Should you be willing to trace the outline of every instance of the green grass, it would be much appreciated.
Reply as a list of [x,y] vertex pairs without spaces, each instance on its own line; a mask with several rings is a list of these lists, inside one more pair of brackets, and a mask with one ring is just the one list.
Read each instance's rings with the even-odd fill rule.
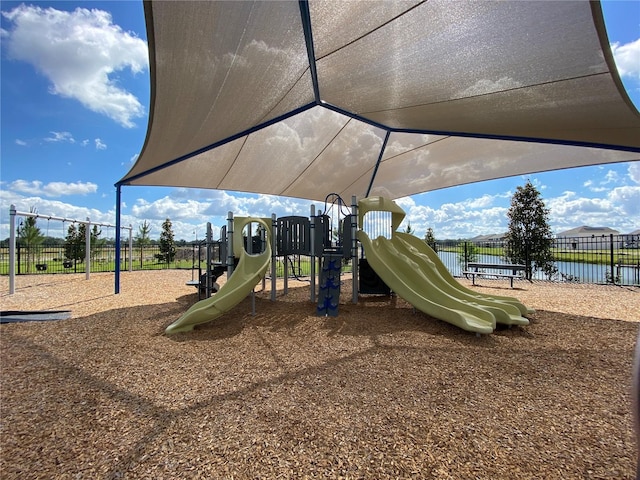
[[[64,259],[60,258],[60,250],[49,252],[45,250],[36,258],[27,259],[25,254],[21,256],[19,272],[23,274],[28,273],[38,273],[35,266],[38,262],[47,264],[47,270],[40,273],[71,273],[75,271],[81,273],[85,271],[85,263],[78,261],[70,268],[64,268],[63,263]],[[132,266],[133,271],[146,270],[179,269],[198,269],[199,265],[203,272],[206,268],[206,262],[204,261],[194,263],[192,257],[174,261],[168,264],[164,262],[159,262],[151,255],[143,254],[142,258],[134,251]],[[289,257],[293,260],[289,264],[288,275],[309,276],[311,268],[310,257]],[[115,272],[115,259],[106,257],[97,257],[91,260],[91,273],[108,272]],[[8,249],[0,249],[0,275],[9,275]],[[284,276],[284,265],[282,257],[278,257],[276,267],[276,276],[280,277]],[[129,267],[129,258],[122,258],[120,267],[121,271],[127,271]],[[351,264],[343,265],[343,272],[351,272]],[[16,274],[19,268],[16,264]]]
[[[553,249],[553,253],[555,261],[560,261],[578,263],[610,265],[611,261],[611,252],[608,250],[572,250],[568,251],[564,250]],[[614,250],[613,259],[613,264],[637,265],[640,261],[640,251],[636,250]]]
[[[569,250],[556,248],[552,248],[553,256],[554,260],[563,262],[608,265],[611,263],[611,253],[609,249],[593,250]],[[614,249],[613,264],[636,265],[640,264],[640,249]],[[505,250],[501,247],[490,247],[476,246],[476,254],[480,257],[486,255],[492,255],[502,258]],[[438,246],[439,251],[459,253],[464,252],[463,247],[456,245],[450,246]]]

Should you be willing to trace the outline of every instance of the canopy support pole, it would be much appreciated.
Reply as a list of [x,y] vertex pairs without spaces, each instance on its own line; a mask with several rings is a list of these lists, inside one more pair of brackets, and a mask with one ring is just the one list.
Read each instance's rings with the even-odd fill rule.
[[[116,224],[115,233],[115,248],[116,252],[115,256],[114,277],[115,278],[114,293],[119,295],[120,291],[120,271],[121,267],[120,260],[120,252],[121,236],[120,232],[121,218],[121,184],[116,184],[116,197],[115,214],[116,218],[115,220]],[[131,246],[131,229],[130,231],[130,248]]]
[[316,266],[315,243],[315,239],[316,217],[315,205],[313,203],[310,207],[310,301],[316,303]]
[[314,93],[315,102],[319,105],[321,104],[321,100],[319,91],[319,87],[316,64],[310,12],[308,2],[307,0],[299,0],[299,5],[307,52],[309,62],[310,70]]
[[277,230],[277,218],[275,213],[272,213],[271,220],[271,237],[270,239],[272,252],[271,265],[271,296],[270,298],[272,302],[276,302],[276,294],[277,256],[277,234],[281,234]]
[[369,197],[374,182],[385,150],[391,131],[387,130],[383,143],[381,147],[380,153],[376,164],[366,193],[365,198]]
[[10,207],[10,229],[9,252],[9,293],[14,295],[15,291],[15,263],[16,241],[16,225],[15,220],[17,209],[16,211],[16,206],[12,204]]

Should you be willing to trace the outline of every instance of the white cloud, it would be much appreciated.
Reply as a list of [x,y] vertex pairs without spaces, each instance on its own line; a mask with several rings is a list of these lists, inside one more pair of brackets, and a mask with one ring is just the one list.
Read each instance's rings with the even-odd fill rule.
[[611,48],[620,77],[628,77],[636,80],[640,80],[640,38],[636,40],[622,45],[618,42],[612,43]]
[[201,203],[194,200],[178,201],[171,197],[167,196],[152,202],[149,202],[143,199],[138,199],[132,209],[132,213],[137,217],[158,220],[163,220],[167,218],[174,220],[189,218],[195,219],[200,215]]
[[[236,195],[217,190],[203,190],[178,188],[174,190],[170,196],[166,196],[151,202],[144,199],[137,199],[130,212],[137,217],[159,220],[169,219],[192,219],[196,222],[206,222],[214,218],[218,221],[226,219],[228,212],[233,211],[234,215],[262,217],[271,217],[272,212],[278,216],[295,215],[308,216],[310,211],[310,201],[290,199],[266,195]],[[317,205],[318,211],[325,206]]]
[[468,199],[465,203],[469,208],[474,209],[483,209],[493,205],[494,201],[494,196],[486,194],[478,198]]
[[105,150],[107,147],[107,145],[102,142],[100,138],[97,138],[94,140],[95,142],[96,149],[101,150]]
[[74,182],[70,183],[62,182],[50,182],[46,184],[38,180],[30,181],[19,179],[5,185],[5,189],[9,192],[16,192],[24,194],[37,195],[42,195],[48,197],[58,197],[72,195],[85,195],[97,192],[97,185],[90,182]]
[[635,183],[639,185],[640,185],[640,161],[636,162],[633,162],[629,164],[628,171],[628,175],[631,180]]
[[120,165],[123,166],[124,166],[128,169],[132,167],[138,159],[139,155],[140,154],[136,153],[130,158],[128,163],[124,161],[122,161]]
[[67,142],[73,144],[76,142],[73,136],[70,132],[59,132],[51,131],[52,136],[44,138],[44,141],[57,143],[58,142]]
[[550,222],[553,229],[557,231],[584,225],[597,227],[604,226],[612,228],[624,233],[637,229],[640,225],[640,186],[620,186],[608,190],[604,196],[598,197],[581,197],[572,192],[566,192],[562,196],[550,199],[545,202],[550,209]]
[[602,180],[601,184],[604,185],[612,183],[618,183],[619,181],[619,173],[613,170],[609,170],[606,174],[603,181]]
[[4,36],[10,58],[28,62],[51,81],[50,93],[78,100],[88,109],[107,116],[126,128],[134,127],[133,119],[144,115],[144,107],[133,94],[125,90],[111,77],[114,73],[128,68],[135,74],[148,68],[148,56],[146,43],[132,33],[123,31],[118,25],[113,25],[110,13],[99,10],[78,8],[72,12],[29,6],[23,4],[8,12],[2,12],[3,16],[13,24]]
[[[500,193],[493,195],[486,194],[476,198],[468,198],[455,203],[449,202],[438,206],[418,205],[413,198],[403,198],[396,201],[408,214],[399,230],[403,230],[409,222],[415,235],[422,238],[426,232],[427,228],[432,228],[437,239],[446,239],[467,238],[482,234],[502,233],[506,230],[507,222],[506,213],[508,209],[510,194]],[[421,203],[428,203],[428,194],[421,199]]]
[[90,140],[88,139],[86,139],[81,142],[81,144],[84,148],[85,147],[90,143]]
[[611,202],[621,214],[635,219],[638,228],[640,225],[640,186],[623,186],[615,188],[608,194],[608,198]]
[[22,146],[26,146],[27,144],[26,142],[20,139],[16,139],[15,142],[17,145]]
[[[193,239],[193,230],[197,231],[200,239],[206,230],[206,223],[211,221],[214,231],[214,238],[218,236],[220,227],[226,224],[228,212],[232,211],[235,216],[248,216],[270,218],[273,212],[278,217],[293,215],[309,216],[311,201],[265,195],[241,194],[235,194],[218,190],[175,188],[169,194],[152,202],[139,197],[129,211],[129,217],[133,219],[134,229],[145,220],[149,221],[154,227],[152,238],[159,235],[161,228],[161,223],[167,218],[171,219],[174,232],[176,239]],[[324,208],[324,204],[316,204],[316,212]]]
[[89,182],[74,182],[70,183],[62,182],[49,182],[44,187],[45,194],[51,197],[73,195],[85,195],[97,192],[98,187],[95,183]]

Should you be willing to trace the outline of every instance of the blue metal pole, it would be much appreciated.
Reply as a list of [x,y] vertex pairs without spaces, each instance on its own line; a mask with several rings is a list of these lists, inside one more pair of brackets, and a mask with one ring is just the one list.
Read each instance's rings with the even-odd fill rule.
[[317,72],[313,38],[310,12],[308,2],[307,0],[299,0],[299,5],[301,16],[301,20],[306,44],[310,70],[315,100],[318,105],[322,102],[320,97],[318,77]]
[[120,251],[121,237],[120,233],[121,217],[121,185],[117,184],[116,187],[116,203],[115,207],[116,217],[115,247],[116,251],[115,260],[115,294],[120,294]]
[[381,147],[380,153],[376,164],[366,193],[365,198],[369,196],[374,183],[377,172],[387,144],[390,135],[390,131],[387,131],[383,143]]
[[16,228],[15,220],[17,209],[16,211],[16,206],[12,204],[10,207],[10,215],[9,258],[9,292],[11,295],[15,293],[15,270],[16,260],[15,262],[16,249],[15,226]]

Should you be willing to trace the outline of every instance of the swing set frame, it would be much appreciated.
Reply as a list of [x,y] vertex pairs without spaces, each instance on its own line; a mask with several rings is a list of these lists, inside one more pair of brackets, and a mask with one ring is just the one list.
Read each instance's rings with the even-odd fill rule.
[[[92,222],[89,217],[84,220],[71,219],[29,212],[22,212],[17,210],[15,205],[10,205],[10,224],[9,247],[9,294],[15,294],[16,254],[16,217],[32,217],[58,221],[73,223],[84,224],[88,227],[85,230],[85,277],[88,281],[90,277],[91,264],[90,251],[91,227],[95,225],[97,226],[111,228],[118,228],[118,226],[99,222]],[[124,226],[120,225],[119,228],[129,231],[129,256],[129,271],[132,271],[132,254],[133,248],[132,225]],[[47,232],[49,225],[47,224]]]

